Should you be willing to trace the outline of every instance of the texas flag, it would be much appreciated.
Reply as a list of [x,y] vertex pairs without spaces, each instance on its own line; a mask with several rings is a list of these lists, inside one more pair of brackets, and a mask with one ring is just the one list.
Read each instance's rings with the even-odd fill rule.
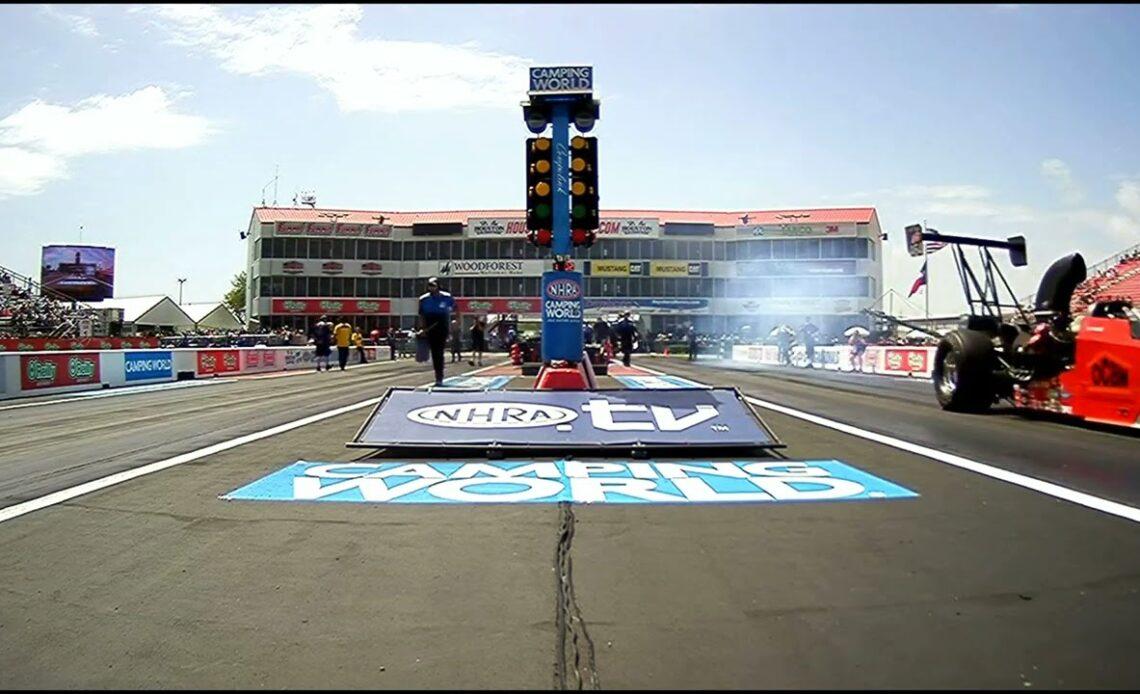
[[921,288],[927,284],[927,261],[925,261],[918,276],[912,285],[908,297],[912,296]]

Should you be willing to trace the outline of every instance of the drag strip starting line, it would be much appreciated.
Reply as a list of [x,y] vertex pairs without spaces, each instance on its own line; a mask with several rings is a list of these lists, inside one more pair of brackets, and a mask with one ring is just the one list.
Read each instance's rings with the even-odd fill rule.
[[[377,404],[384,398],[379,396],[246,435],[140,467],[120,472],[24,502],[0,509],[0,523],[51,506],[143,476],[212,455],[350,412]],[[495,366],[489,366],[467,373],[476,374]]]
[[[1135,522],[1140,522],[1140,509],[1075,490],[946,452],[886,435],[881,434],[750,396],[744,396],[747,401],[757,406],[853,436],[861,438],[983,475],[1053,497]],[[662,377],[668,375],[643,366],[639,368]]]

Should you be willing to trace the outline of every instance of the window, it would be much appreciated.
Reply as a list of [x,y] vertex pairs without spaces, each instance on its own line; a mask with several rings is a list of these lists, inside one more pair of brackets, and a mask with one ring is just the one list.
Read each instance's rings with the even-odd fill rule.
[[795,255],[795,249],[794,242],[790,240],[778,240],[772,242],[772,258],[779,259],[794,259]]
[[275,257],[294,258],[306,257],[303,255],[299,255],[298,248],[298,239],[280,239],[276,240],[284,242],[274,250],[281,253]]
[[797,259],[818,259],[820,256],[820,239],[799,239],[795,241],[795,251]]

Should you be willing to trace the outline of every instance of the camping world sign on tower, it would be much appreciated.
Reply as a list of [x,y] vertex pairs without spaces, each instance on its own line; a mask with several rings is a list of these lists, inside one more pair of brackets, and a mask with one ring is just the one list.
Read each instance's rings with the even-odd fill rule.
[[564,66],[562,67],[531,67],[529,71],[530,79],[530,86],[528,95],[589,93],[593,91],[592,81],[593,77],[592,66]]

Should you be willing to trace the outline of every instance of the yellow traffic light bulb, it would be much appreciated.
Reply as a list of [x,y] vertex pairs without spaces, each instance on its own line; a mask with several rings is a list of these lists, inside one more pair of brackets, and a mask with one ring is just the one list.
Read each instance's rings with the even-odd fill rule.
[[551,140],[547,138],[538,138],[534,140],[534,149],[537,151],[549,151],[551,144]]
[[551,190],[551,186],[545,181],[541,181],[535,185],[535,192],[539,197],[544,197],[550,194]]
[[584,137],[579,136],[574,136],[571,141],[571,147],[576,150],[586,149],[587,141]]
[[572,183],[571,190],[572,194],[578,196],[585,194],[587,189],[585,184],[581,181],[576,181]]
[[544,174],[548,173],[551,169],[551,164],[549,160],[539,160],[535,162],[534,166],[537,173]]
[[586,166],[586,161],[582,158],[577,157],[571,160],[571,167],[572,171],[577,172],[581,172],[585,170]]

